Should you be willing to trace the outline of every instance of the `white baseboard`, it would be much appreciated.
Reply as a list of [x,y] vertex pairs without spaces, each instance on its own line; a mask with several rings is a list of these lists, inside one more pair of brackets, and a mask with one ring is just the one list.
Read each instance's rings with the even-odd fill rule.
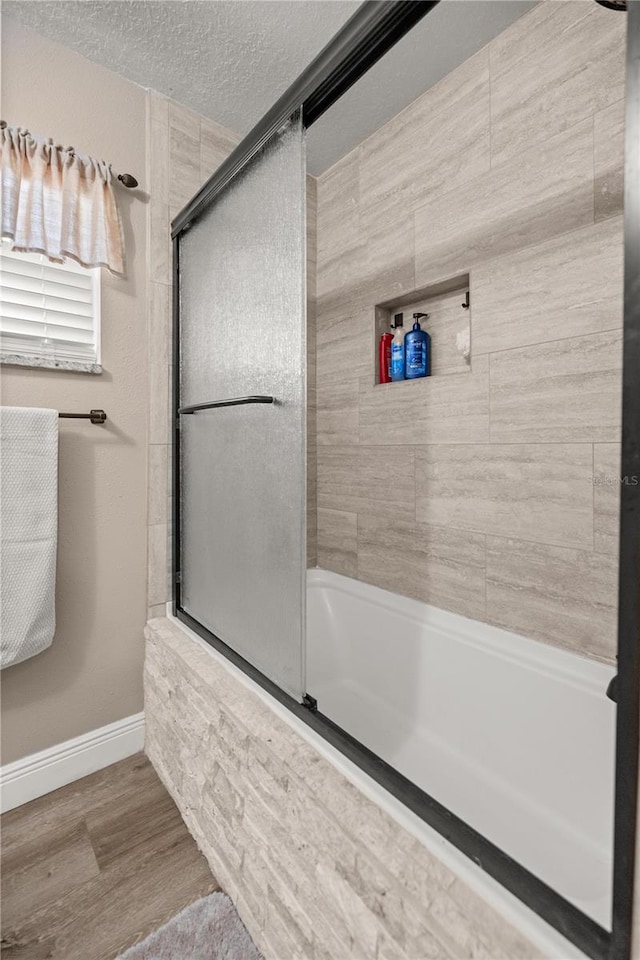
[[26,757],[0,767],[0,812],[5,812],[86,776],[142,750],[144,745],[144,713],[139,713]]

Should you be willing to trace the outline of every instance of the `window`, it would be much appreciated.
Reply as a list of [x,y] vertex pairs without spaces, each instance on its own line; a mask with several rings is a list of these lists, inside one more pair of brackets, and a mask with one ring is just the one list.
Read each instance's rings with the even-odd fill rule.
[[87,269],[72,261],[56,264],[40,254],[13,252],[8,241],[2,240],[0,247],[1,286],[0,301],[0,357],[3,361],[54,367],[62,366],[68,369],[93,370],[100,362],[100,268]]

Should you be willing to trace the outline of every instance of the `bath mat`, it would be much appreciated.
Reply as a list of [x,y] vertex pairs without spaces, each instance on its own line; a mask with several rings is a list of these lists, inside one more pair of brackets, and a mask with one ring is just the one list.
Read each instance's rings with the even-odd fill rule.
[[166,924],[118,957],[117,960],[263,960],[245,928],[230,898],[224,893],[216,892],[189,905]]

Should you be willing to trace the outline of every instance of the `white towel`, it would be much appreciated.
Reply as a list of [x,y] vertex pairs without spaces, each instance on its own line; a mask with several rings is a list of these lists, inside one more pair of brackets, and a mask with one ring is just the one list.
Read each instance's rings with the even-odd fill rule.
[[0,407],[0,667],[4,668],[33,656],[50,646],[55,632],[55,585],[57,533],[58,414],[55,410],[34,408]]

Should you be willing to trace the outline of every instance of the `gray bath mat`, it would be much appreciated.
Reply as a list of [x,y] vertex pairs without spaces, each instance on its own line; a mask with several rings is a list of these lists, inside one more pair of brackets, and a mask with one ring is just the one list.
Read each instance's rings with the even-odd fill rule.
[[261,954],[257,950],[243,924],[230,898],[224,893],[216,892],[191,904],[163,926],[120,956],[116,960],[262,960]]

